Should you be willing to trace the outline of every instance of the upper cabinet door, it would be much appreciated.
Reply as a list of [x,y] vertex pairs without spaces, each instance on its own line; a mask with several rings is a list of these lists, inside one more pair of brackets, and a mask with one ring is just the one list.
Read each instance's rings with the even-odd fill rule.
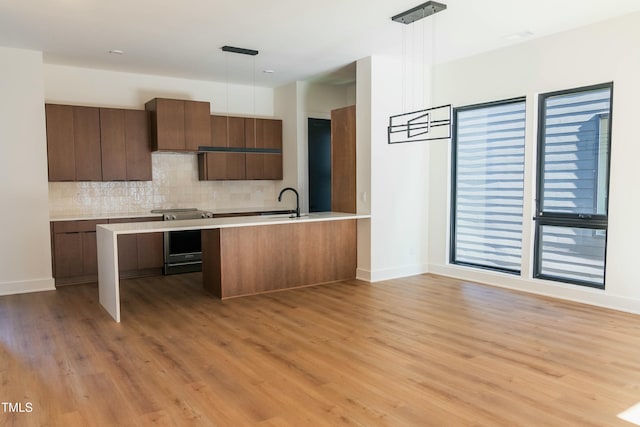
[[47,124],[48,159],[49,167],[49,181],[98,181],[102,180],[99,108],[47,104],[45,107]]
[[102,174],[103,180],[108,181],[124,180],[127,178],[126,155],[125,115],[124,110],[100,108],[100,130],[101,142],[102,164]]
[[49,165],[49,181],[105,181],[152,180],[151,161],[151,146],[149,132],[149,121],[147,112],[143,110],[130,110],[46,104],[48,161]]
[[[275,119],[245,119],[245,124],[246,146],[250,148],[282,150],[282,121]],[[246,153],[246,173],[247,179],[260,180],[279,180],[283,178],[282,159],[281,151],[279,154],[267,153]]]
[[155,98],[145,104],[145,109],[150,112],[151,129],[153,138],[153,151],[186,151],[197,152],[199,146],[206,146],[210,144],[211,133],[210,120],[210,106],[209,102],[190,101],[159,98]]
[[106,109],[100,108],[100,120],[103,181],[148,181],[152,180],[151,149],[149,135],[148,115],[146,111],[140,110]]
[[[246,157],[245,153],[228,153],[225,155],[226,171],[226,179],[233,180],[242,180],[246,179]],[[245,133],[244,118],[236,117],[228,117],[228,148],[245,148]]]
[[152,127],[154,150],[177,151],[185,151],[185,140],[184,101],[178,100],[157,98],[148,102],[145,106],[146,110],[150,111]]
[[[236,153],[226,152],[209,152],[199,154],[199,176],[200,180],[241,180],[245,179],[245,154],[240,152]],[[245,148],[245,135],[244,118],[212,115],[211,118],[211,147],[230,148]]]
[[75,157],[76,181],[102,181],[101,155],[100,134],[100,124],[99,109],[92,107],[81,107],[73,106],[74,121]]
[[211,136],[210,113],[210,102],[188,101],[184,101],[184,119],[185,149],[188,151],[198,151],[200,146],[206,146],[210,144]]
[[124,110],[124,123],[126,146],[126,174],[127,180],[144,181],[152,181],[152,159],[151,154],[150,131],[148,113],[143,110]]
[[264,154],[264,172],[263,179],[274,180],[281,180],[283,177],[283,161],[281,152],[282,148],[282,121],[273,119],[259,119],[257,122],[262,124],[256,127],[261,130],[261,136],[263,148],[280,150],[280,154]]
[[46,119],[48,170],[49,181],[75,181],[75,158],[73,114],[73,107],[63,105],[45,104]]
[[[263,179],[264,169],[263,154],[255,153],[247,153],[245,157],[246,179],[251,180],[258,180]],[[259,148],[257,135],[258,133],[257,126],[257,122],[255,118],[244,118],[245,136],[245,144],[246,148]]]

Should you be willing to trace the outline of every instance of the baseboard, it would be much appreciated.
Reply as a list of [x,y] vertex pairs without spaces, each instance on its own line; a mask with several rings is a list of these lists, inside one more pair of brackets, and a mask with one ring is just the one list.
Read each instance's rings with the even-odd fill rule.
[[371,282],[371,271],[358,268],[356,270],[356,279],[364,281]]
[[640,299],[636,299],[609,294],[604,290],[567,284],[536,279],[529,279],[502,273],[478,270],[467,267],[454,266],[430,265],[429,272],[435,274],[466,281],[520,291],[543,296],[561,299],[636,314],[640,314]]
[[26,281],[8,282],[0,283],[0,295],[8,295],[55,290],[54,278],[48,278],[46,279],[30,280]]
[[376,282],[395,279],[417,275],[423,274],[428,272],[428,267],[425,265],[410,265],[408,266],[389,269],[379,270],[375,270],[370,272],[370,282]]

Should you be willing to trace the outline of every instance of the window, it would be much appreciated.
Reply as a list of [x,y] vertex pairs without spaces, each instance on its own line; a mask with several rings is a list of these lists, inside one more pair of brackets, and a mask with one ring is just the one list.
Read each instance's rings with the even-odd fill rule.
[[453,162],[452,183],[451,263],[480,267],[519,274],[521,266],[525,129],[525,98],[502,101],[454,109]]
[[538,156],[538,171],[534,268],[534,277],[604,288],[606,241],[608,218],[609,157],[610,151],[612,83],[540,95],[539,109]]

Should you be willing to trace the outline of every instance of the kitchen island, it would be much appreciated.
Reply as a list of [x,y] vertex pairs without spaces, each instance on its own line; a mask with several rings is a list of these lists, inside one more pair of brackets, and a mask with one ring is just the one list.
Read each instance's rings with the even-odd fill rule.
[[96,227],[98,262],[98,282],[100,303],[116,322],[120,322],[120,301],[118,263],[118,235],[191,230],[203,230],[203,285],[205,289],[220,298],[224,298],[329,282],[355,277],[355,220],[370,218],[370,215],[332,212],[306,214],[298,219],[287,216],[255,216],[158,222],[103,224]]

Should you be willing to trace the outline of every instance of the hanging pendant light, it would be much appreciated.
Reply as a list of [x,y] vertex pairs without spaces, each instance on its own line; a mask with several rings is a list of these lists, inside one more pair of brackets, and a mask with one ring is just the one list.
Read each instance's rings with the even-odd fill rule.
[[[389,117],[388,136],[388,143],[390,144],[447,139],[451,137],[451,124],[452,108],[450,104],[441,106],[421,109],[416,111],[400,113]],[[446,4],[429,1],[392,17],[393,21],[408,25],[446,9]],[[406,37],[403,37],[403,53],[405,49]],[[403,73],[403,100],[405,95],[404,84],[404,70]],[[434,61],[434,51],[432,47],[432,68]],[[433,92],[433,83],[430,88]],[[425,43],[424,36],[422,42]]]
[[[254,126],[254,134],[257,138],[256,131],[256,94],[255,71],[256,65],[255,60],[255,56],[259,54],[258,50],[237,47],[225,45],[220,49],[227,55],[230,53],[253,56],[252,69],[253,106]],[[281,149],[246,147],[241,148],[233,147],[222,147],[200,146],[198,152],[216,152],[239,153],[251,153],[274,154],[283,154]],[[227,124],[227,141],[229,138],[229,72],[228,55],[225,59],[226,96]]]

